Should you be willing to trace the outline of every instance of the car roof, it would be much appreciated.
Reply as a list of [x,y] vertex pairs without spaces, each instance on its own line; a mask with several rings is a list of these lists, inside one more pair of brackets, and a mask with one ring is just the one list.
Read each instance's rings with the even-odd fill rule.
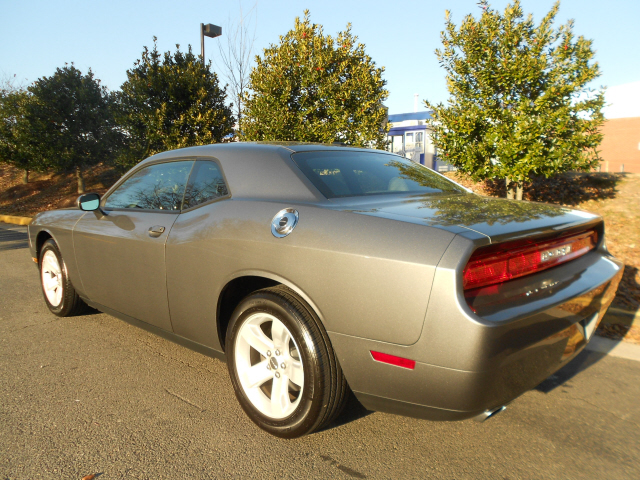
[[241,151],[247,149],[256,150],[254,149],[275,150],[280,149],[287,150],[292,153],[304,151],[325,150],[356,150],[371,151],[371,149],[340,144],[328,144],[309,142],[279,141],[256,141],[254,142],[238,142],[222,143],[189,147],[163,152],[148,158],[140,163],[147,163],[168,157],[181,156],[210,156],[223,151]]
[[303,174],[291,158],[291,154],[304,151],[341,150],[373,152],[369,149],[339,145],[330,145],[318,143],[268,141],[270,142],[234,142],[190,147],[163,152],[152,156],[138,164],[135,168],[140,168],[146,164],[183,158],[204,157],[214,158],[219,161],[230,188],[233,197],[272,200],[294,201],[316,203],[326,203],[326,199]]

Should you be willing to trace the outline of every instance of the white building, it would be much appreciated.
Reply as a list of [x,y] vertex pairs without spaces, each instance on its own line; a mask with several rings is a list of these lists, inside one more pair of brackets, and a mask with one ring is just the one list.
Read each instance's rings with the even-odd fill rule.
[[388,116],[388,121],[390,128],[386,138],[389,142],[389,151],[403,156],[440,172],[454,170],[454,167],[440,160],[437,156],[437,151],[431,140],[430,134],[431,130],[427,124],[427,120],[431,118],[431,111],[425,111],[412,113],[394,114]]

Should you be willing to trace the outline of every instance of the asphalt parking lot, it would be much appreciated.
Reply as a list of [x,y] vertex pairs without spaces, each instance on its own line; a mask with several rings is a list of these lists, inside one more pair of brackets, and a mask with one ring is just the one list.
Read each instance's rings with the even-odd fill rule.
[[296,440],[283,440],[268,436],[247,419],[237,403],[223,362],[209,358],[102,313],[63,319],[50,315],[42,298],[37,273],[27,251],[26,227],[0,226],[0,479],[80,479],[90,473],[101,479],[318,478],[363,478],[640,479],[640,362],[586,351],[539,387],[514,401],[506,411],[483,423],[469,421],[450,423],[431,422],[366,411],[353,401],[337,423],[324,431]]

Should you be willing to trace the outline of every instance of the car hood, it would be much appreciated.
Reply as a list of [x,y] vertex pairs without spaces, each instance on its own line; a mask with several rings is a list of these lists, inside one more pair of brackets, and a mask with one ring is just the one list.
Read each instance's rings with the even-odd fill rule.
[[492,242],[532,235],[549,233],[582,225],[595,224],[601,220],[599,216],[586,212],[550,204],[485,197],[473,194],[394,196],[392,198],[370,197],[344,199],[334,202],[342,204],[342,209],[360,214],[369,215],[422,224],[444,229],[457,234],[467,229],[489,237]]

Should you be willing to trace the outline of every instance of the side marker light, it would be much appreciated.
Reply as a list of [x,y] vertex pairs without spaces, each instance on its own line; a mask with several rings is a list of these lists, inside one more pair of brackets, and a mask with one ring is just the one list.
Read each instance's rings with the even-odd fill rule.
[[413,370],[415,367],[416,361],[396,356],[380,352],[370,351],[371,354],[374,360],[383,363],[391,364],[392,365]]

